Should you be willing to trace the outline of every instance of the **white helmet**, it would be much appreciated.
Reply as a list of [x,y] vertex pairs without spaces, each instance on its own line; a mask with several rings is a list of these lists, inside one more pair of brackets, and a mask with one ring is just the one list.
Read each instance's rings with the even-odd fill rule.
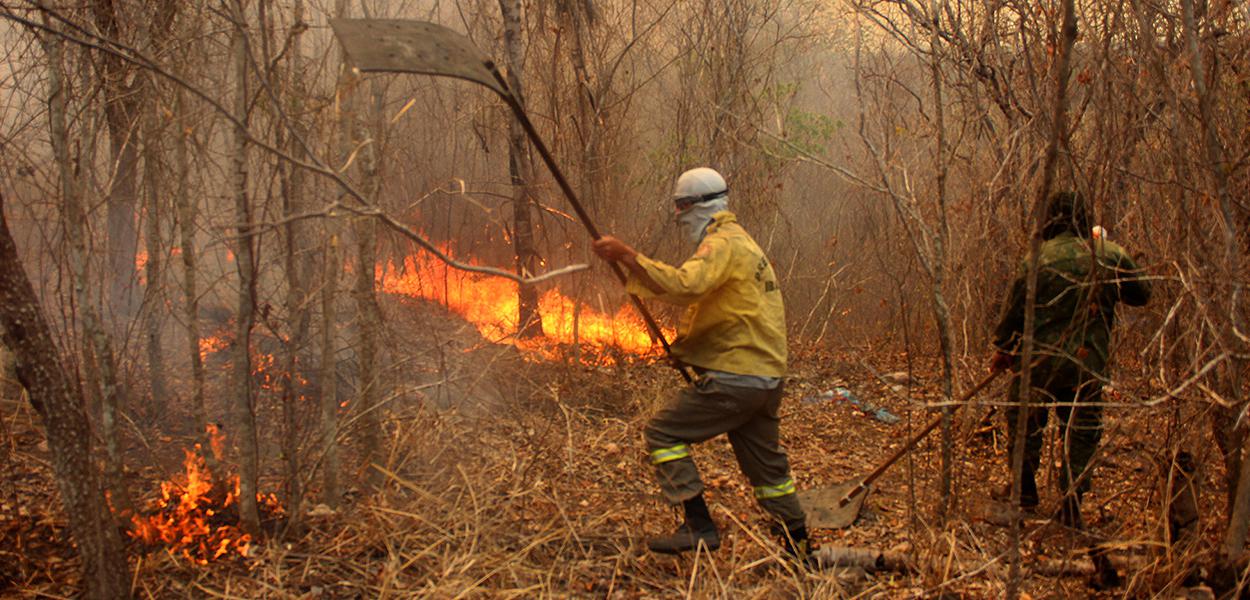
[[710,168],[701,167],[686,171],[679,176],[674,189],[673,198],[679,209],[685,208],[680,204],[690,205],[727,196],[727,185],[723,177],[716,171]]

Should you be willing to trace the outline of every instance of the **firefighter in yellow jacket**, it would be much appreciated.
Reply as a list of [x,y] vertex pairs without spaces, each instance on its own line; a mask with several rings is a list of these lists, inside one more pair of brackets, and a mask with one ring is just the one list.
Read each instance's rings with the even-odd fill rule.
[[704,487],[692,458],[692,445],[725,433],[760,505],[777,519],[777,531],[789,553],[805,556],[808,548],[805,513],[799,505],[786,454],[779,441],[779,413],[787,357],[784,306],[774,271],[765,254],[728,209],[728,191],[724,178],[711,168],[696,168],[680,175],[674,194],[677,222],[685,235],[698,249],[678,268],[647,257],[610,235],[595,242],[594,250],[602,259],[621,262],[629,270],[628,292],[688,307],[672,347],[674,357],[698,373],[696,384],[676,392],[647,424],[644,435],[662,492],[670,502],[684,506],[685,522],[671,535],[650,540],[647,546],[658,553],[679,553],[701,546],[714,551],[721,542],[703,495]]

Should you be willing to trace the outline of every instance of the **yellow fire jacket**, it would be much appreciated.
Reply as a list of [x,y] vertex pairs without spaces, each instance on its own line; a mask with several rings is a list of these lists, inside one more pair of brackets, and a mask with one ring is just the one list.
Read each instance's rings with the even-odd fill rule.
[[656,295],[634,275],[627,282],[627,291],[643,298],[652,298],[689,307],[677,330],[677,337],[672,346],[675,357],[688,365],[721,372],[768,377],[781,377],[785,375],[787,356],[784,304],[773,268],[759,246],[739,224],[733,212],[723,211],[716,214],[696,252],[678,268],[638,254],[637,262],[666,293]]

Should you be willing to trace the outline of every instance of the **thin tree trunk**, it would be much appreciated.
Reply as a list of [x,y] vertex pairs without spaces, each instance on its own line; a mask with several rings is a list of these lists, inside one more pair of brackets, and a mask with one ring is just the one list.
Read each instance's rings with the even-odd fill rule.
[[[359,401],[356,409],[361,410],[362,446],[361,465],[370,488],[375,488],[381,484],[381,472],[372,466],[380,459],[381,415],[378,404],[380,394],[379,375],[379,340],[382,333],[381,313],[376,299],[377,227],[376,218],[358,217],[352,221],[357,244],[357,266],[353,292],[358,318]],[[371,84],[373,100],[369,113],[374,127],[369,128],[358,122],[361,141],[371,132],[372,140],[361,152],[361,165],[365,194],[376,206],[381,184],[378,149],[380,143],[383,99],[380,83],[375,80]]]
[[[135,221],[138,193],[138,118],[142,103],[140,78],[135,76],[133,67],[114,55],[101,52],[99,73],[104,85],[104,108],[111,150],[111,163],[107,201],[107,261],[109,273],[109,306],[117,315],[128,316],[133,314],[136,300],[131,292],[135,278],[135,261],[137,249],[137,231]],[[118,13],[120,3],[107,0],[95,0],[92,4],[96,25],[105,39],[122,40],[121,17]]]
[[320,407],[321,444],[324,454],[322,465],[323,484],[321,494],[322,502],[332,507],[337,507],[341,499],[341,493],[339,477],[338,435],[337,352],[336,338],[337,322],[336,299],[340,266],[338,247],[337,225],[332,217],[326,221],[327,232],[324,249],[321,296],[322,322],[321,328]]
[[[361,431],[360,467],[371,488],[380,481],[380,472],[372,467],[379,454],[379,424],[377,410],[377,342],[381,327],[375,294],[376,277],[376,221],[368,217],[355,217],[351,221],[355,242],[356,258],[355,277],[351,291],[357,314],[357,397],[353,408],[360,415]],[[358,75],[347,67],[348,59],[344,53],[341,57],[343,73],[339,88],[341,110],[339,123],[344,157],[357,153],[366,201],[373,202],[380,187],[377,171],[376,133],[373,140],[359,113],[356,93],[361,81]],[[346,2],[340,1],[336,7],[336,13],[341,19],[350,16],[350,10]],[[371,115],[380,112],[380,92],[375,90],[374,105],[369,109]]]
[[176,91],[175,108],[178,128],[174,155],[177,185],[173,197],[178,214],[179,237],[183,268],[183,279],[184,317],[187,328],[187,349],[191,365],[192,405],[196,414],[199,434],[203,436],[201,446],[204,450],[203,455],[210,468],[216,468],[216,458],[210,450],[212,441],[209,434],[209,419],[204,395],[205,376],[199,324],[198,259],[195,237],[195,225],[198,213],[196,204],[188,190],[190,166],[188,149],[191,126],[187,118],[188,108],[183,89]]
[[[298,530],[303,493],[299,454],[299,407],[307,397],[304,382],[305,363],[300,359],[308,343],[310,326],[307,283],[311,279],[310,244],[311,233],[303,222],[292,219],[285,225],[285,268],[287,280],[286,312],[291,328],[285,354],[281,393],[284,425],[283,451],[286,461],[286,504],[289,516],[288,529]],[[303,84],[302,29],[293,34],[291,42],[291,61],[286,82],[286,93],[290,99],[288,114],[292,116],[294,129],[287,144],[288,152],[295,157],[303,157],[303,152],[297,138],[307,137],[302,123],[303,101],[306,90]],[[283,211],[288,218],[304,211],[307,204],[304,200],[305,188],[303,170],[282,162],[280,167],[283,171],[282,185]],[[293,28],[304,28],[304,0],[295,0],[293,7]]]
[[[81,396],[75,395],[33,288],[23,269],[3,212],[3,200],[0,196],[0,338],[16,355],[16,374],[44,423],[54,471],[72,536],[82,561],[83,598],[105,600],[130,597],[130,579],[125,548],[104,496],[101,479],[91,459],[90,431]],[[65,91],[58,82],[49,82],[54,98]]]
[[[322,492],[322,502],[332,507],[338,507],[342,497],[338,440],[339,417],[337,335],[337,296],[341,265],[337,220],[332,217],[325,221],[326,233],[323,254],[321,300],[322,310],[320,379],[321,383],[320,415],[321,443],[324,454],[322,470],[323,479]],[[341,139],[340,145],[345,155],[350,153],[350,130],[343,128],[344,116],[340,114],[339,132]],[[344,82],[340,81],[338,92],[340,110],[345,113],[350,112],[350,96],[344,97]],[[348,15],[348,0],[335,0],[335,17],[345,19]],[[340,63],[346,65],[347,59],[345,52],[340,52]],[[350,77],[349,71],[343,77]]]
[[[1042,176],[1030,217],[1030,240],[1020,361],[1019,392],[1020,409],[1017,413],[1015,444],[1011,458],[1012,491],[1010,505],[1017,508],[1020,504],[1026,430],[1032,393],[1031,367],[1034,347],[1035,304],[1037,296],[1038,260],[1042,243],[1041,235],[1044,210],[1054,181],[1060,143],[1067,129],[1068,83],[1072,48],[1077,34],[1074,0],[1062,0],[1062,20],[1059,52],[1055,69],[1056,88],[1052,109],[1052,124],[1043,161]],[[1006,595],[1011,600],[1018,598],[1023,574],[1020,563],[1021,519],[1012,519],[1009,553],[1010,565]]]
[[[144,91],[154,102],[144,111],[143,146],[145,201],[145,267],[144,322],[146,347],[148,358],[148,375],[153,407],[158,411],[163,408],[168,397],[162,343],[162,324],[164,313],[163,297],[165,286],[162,250],[164,246],[160,228],[163,209],[160,201],[164,196],[162,155],[164,149],[161,142],[164,136],[161,125],[161,103],[158,96],[159,90],[154,79],[138,79],[134,89]],[[178,0],[160,0],[147,3],[153,21],[149,43],[154,53],[163,54],[166,49],[166,42],[172,35],[172,25],[181,4]]]
[[[579,141],[581,150],[579,176],[579,187],[584,201],[604,197],[604,174],[600,164],[600,143],[603,126],[595,91],[591,86],[590,77],[586,59],[587,53],[586,43],[593,20],[593,15],[588,6],[578,2],[564,3],[563,12],[571,39],[569,54],[576,80],[574,94],[576,99]],[[580,318],[586,288],[585,277],[578,275],[571,289],[583,291],[573,295],[573,343],[571,357],[573,364],[579,364],[581,360],[580,347]],[[586,259],[585,246],[581,246],[579,259]]]
[[946,249],[949,232],[946,210],[948,168],[945,132],[944,104],[940,58],[941,39],[937,28],[943,4],[935,0],[930,3],[930,15],[933,21],[930,28],[930,66],[933,90],[936,139],[935,159],[938,217],[940,222],[933,239],[932,280],[932,300],[943,366],[943,399],[941,435],[940,498],[939,514],[944,518],[950,513],[954,499],[952,493],[953,448],[952,429],[952,414],[953,408],[950,404],[953,392],[953,351],[951,337],[950,313],[944,295],[945,273],[947,261]]
[[146,255],[145,272],[145,338],[148,361],[148,375],[153,407],[159,411],[167,400],[167,390],[161,338],[161,317],[164,306],[161,300],[163,285],[162,243],[160,221],[161,212],[160,201],[163,191],[160,158],[162,151],[159,142],[156,108],[152,107],[148,112],[145,136],[144,155],[146,216],[145,225],[145,251]]
[[96,307],[88,292],[88,232],[78,177],[68,153],[68,130],[66,122],[68,109],[60,43],[47,39],[44,44],[49,59],[49,120],[52,145],[62,184],[63,227],[69,243],[70,263],[73,276],[74,299],[82,316],[83,362],[95,365],[94,373],[99,375],[100,421],[100,433],[106,448],[105,474],[114,503],[117,508],[130,509],[132,505],[124,480],[116,424],[116,414],[120,400],[110,336],[105,331]]
[[[525,134],[519,122],[514,117],[509,124],[509,174],[514,187],[513,204],[514,231],[513,238],[517,273],[527,277],[537,272],[539,258],[534,248],[532,216],[531,207],[534,203],[532,190],[534,170]],[[521,0],[498,0],[504,25],[504,41],[507,60],[507,82],[517,103],[524,109],[525,105],[521,76],[524,69],[524,53],[521,22]],[[539,313],[537,290],[531,285],[518,285],[518,337],[542,336],[542,319]]]
[[575,93],[580,137],[581,159],[580,180],[583,198],[588,200],[602,198],[604,177],[601,166],[600,148],[604,116],[599,109],[596,90],[592,87],[586,58],[587,54],[586,42],[593,20],[593,15],[586,6],[579,2],[570,2],[565,5],[564,12],[570,32],[569,54],[575,76]]
[[231,18],[235,21],[231,35],[230,55],[234,74],[234,113],[239,122],[233,129],[230,185],[234,199],[238,238],[235,242],[236,267],[239,276],[235,335],[233,351],[233,399],[236,430],[231,438],[237,446],[239,454],[239,501],[241,525],[252,534],[259,533],[259,517],[256,497],[259,462],[257,442],[250,348],[250,336],[254,321],[256,285],[255,274],[255,244],[251,229],[253,219],[251,203],[248,192],[247,132],[249,92],[247,51],[244,42],[247,0],[238,0],[233,4]]

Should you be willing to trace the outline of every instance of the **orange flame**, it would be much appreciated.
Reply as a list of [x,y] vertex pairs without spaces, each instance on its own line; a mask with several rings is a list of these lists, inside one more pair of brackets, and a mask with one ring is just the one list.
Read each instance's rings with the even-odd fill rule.
[[221,461],[224,445],[225,435],[218,425],[214,424],[207,424],[206,428],[208,435],[211,450],[215,460]]
[[[197,443],[195,451],[185,450],[184,473],[175,481],[162,481],[160,496],[149,504],[147,514],[130,516],[130,536],[150,546],[164,545],[171,552],[197,564],[204,564],[227,555],[249,556],[253,539],[250,535],[241,531],[236,524],[237,516],[231,516],[239,495],[239,477],[234,475],[221,482],[216,481],[199,452],[200,447]],[[281,515],[283,510],[275,494],[256,494],[262,514]],[[218,455],[224,436],[215,426],[209,425],[209,433],[214,453]]]
[[201,337],[199,340],[199,347],[200,357],[202,361],[207,359],[208,354],[214,353],[227,347],[230,343],[222,337],[218,336],[211,336],[209,337]]
[[610,350],[635,356],[652,355],[656,347],[644,323],[627,304],[610,316],[583,305],[577,313],[577,302],[553,287],[538,298],[544,337],[536,339],[513,339],[518,327],[519,311],[516,283],[506,279],[452,269],[427,252],[404,258],[402,269],[390,261],[378,267],[382,291],[439,302],[471,322],[486,339],[493,341],[509,339],[519,348],[553,359],[558,352],[553,345],[578,343],[593,353],[602,354]]

